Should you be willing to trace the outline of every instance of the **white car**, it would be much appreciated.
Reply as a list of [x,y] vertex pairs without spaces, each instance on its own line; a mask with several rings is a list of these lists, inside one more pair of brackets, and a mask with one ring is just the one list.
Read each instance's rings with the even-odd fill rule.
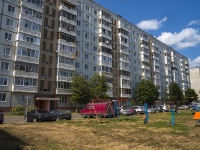
[[136,113],[139,114],[145,113],[144,106],[132,106],[133,109],[135,109]]
[[120,108],[118,109],[120,114],[123,115],[131,115],[131,110],[127,108]]

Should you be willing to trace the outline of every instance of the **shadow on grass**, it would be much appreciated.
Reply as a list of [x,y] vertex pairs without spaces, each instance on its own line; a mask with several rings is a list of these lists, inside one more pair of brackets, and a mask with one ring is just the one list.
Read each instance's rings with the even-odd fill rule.
[[0,149],[3,150],[22,150],[24,146],[28,146],[28,144],[21,140],[19,138],[12,135],[11,135],[5,131],[4,131],[0,129]]

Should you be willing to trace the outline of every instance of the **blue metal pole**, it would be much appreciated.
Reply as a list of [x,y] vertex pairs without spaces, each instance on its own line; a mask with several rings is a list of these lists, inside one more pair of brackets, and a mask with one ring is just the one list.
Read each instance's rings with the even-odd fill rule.
[[147,111],[148,107],[148,104],[146,103],[144,104],[145,112],[145,122],[143,123],[148,123],[148,109]]

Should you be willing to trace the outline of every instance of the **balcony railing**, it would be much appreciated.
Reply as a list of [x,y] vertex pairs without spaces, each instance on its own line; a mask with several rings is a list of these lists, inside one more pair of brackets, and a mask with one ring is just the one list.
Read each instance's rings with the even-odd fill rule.
[[113,77],[113,74],[112,73],[100,71],[99,74],[100,76],[104,75],[103,76],[111,78]]
[[111,58],[112,58],[112,55],[104,52],[100,52],[99,56],[100,55],[101,56],[105,56]]
[[104,28],[110,31],[112,31],[112,28],[103,24],[99,24],[99,28]]
[[38,79],[38,73],[32,72],[28,72],[16,70],[13,71],[13,76],[22,77],[29,78],[33,78]]
[[70,20],[67,18],[63,16],[60,16],[59,20],[62,21],[66,22],[75,26],[77,26],[77,25],[76,21],[72,20]]
[[64,56],[70,58],[74,58],[75,60],[76,56],[77,55],[70,53],[64,51],[58,50],[55,52],[57,52],[59,56]]
[[129,47],[129,43],[126,43],[122,41],[119,41],[119,44],[123,45],[127,47]]
[[56,88],[56,94],[69,95],[73,94],[72,93],[71,90],[67,89],[62,89]]
[[131,94],[120,94],[121,98],[131,98]]
[[112,22],[111,18],[107,18],[104,16],[100,14],[99,17],[99,19],[103,19],[111,23],[112,23]]
[[27,7],[30,8],[31,8],[42,13],[43,13],[43,8],[41,7],[39,7],[29,2],[25,1],[21,1],[20,6],[22,6],[22,5]]
[[59,28],[59,32],[63,32],[69,34],[73,36],[76,36],[76,32],[74,31],[70,31],[64,28],[60,27]]
[[122,83],[121,88],[131,89],[131,86],[127,84],[123,84]]
[[129,51],[124,49],[120,49],[120,53],[121,53],[125,54],[130,55]]
[[73,9],[71,9],[63,5],[60,5],[60,10],[64,10],[74,15],[77,15],[77,11]]
[[30,20],[32,21],[30,22],[33,22],[37,24],[42,25],[42,19],[40,19],[33,17],[30,16],[22,13],[19,14],[19,19]]
[[120,58],[119,60],[122,62],[130,63],[130,59],[128,58],[129,59]]
[[66,77],[57,75],[56,79],[58,80],[56,81],[63,81],[68,82],[72,82],[72,77]]
[[118,28],[120,28],[124,29],[124,30],[129,32],[129,27],[127,26],[128,27],[124,26],[123,26],[121,21],[118,21]]
[[37,50],[39,51],[40,50],[40,46],[33,43],[30,43],[22,41],[16,41],[16,47],[18,47],[18,46],[27,48]]
[[39,37],[40,39],[41,35],[41,32],[34,31],[27,28],[19,27],[19,32],[25,33],[28,34]]
[[107,44],[102,42],[101,43],[100,41],[99,46],[101,46],[105,47],[109,49],[112,49],[112,45]]
[[12,85],[12,92],[22,92],[33,93],[37,93],[37,87],[26,86],[20,85]]
[[120,80],[124,79],[125,80],[130,80],[130,77],[122,75],[120,75]]
[[103,33],[101,33],[100,32],[99,37],[105,37],[107,39],[112,40],[112,37]]
[[76,44],[72,42],[67,42],[67,41],[62,39],[58,39],[58,44],[61,44],[73,47],[76,47]]
[[71,70],[75,70],[75,66],[73,65],[66,64],[62,63],[58,63],[57,66],[57,68],[59,68]]
[[122,33],[118,33],[118,36],[121,36],[127,39],[129,39],[129,36]]
[[128,67],[120,66],[120,70],[129,71],[130,73],[130,68]]
[[39,64],[39,58],[28,57],[20,55],[15,55],[15,61],[21,61],[30,63]]
[[112,67],[112,63],[111,63],[101,61],[100,60],[99,65],[102,66]]

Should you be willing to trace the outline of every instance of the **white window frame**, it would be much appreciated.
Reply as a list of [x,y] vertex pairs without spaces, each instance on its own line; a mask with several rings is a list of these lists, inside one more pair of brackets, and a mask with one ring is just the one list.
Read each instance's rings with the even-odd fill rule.
[[5,32],[5,40],[7,40],[12,41],[12,34],[10,33]]
[[[9,63],[5,62],[2,62],[1,70],[8,71],[9,71]],[[5,65],[7,65],[6,69],[7,67],[7,70],[5,70],[5,69]]]
[[8,47],[4,47],[3,55],[11,56],[10,55],[11,49]]
[[[6,93],[0,93],[0,102],[6,102]],[[3,99],[4,99],[4,100],[3,101]]]
[[0,85],[3,86],[7,86],[8,82],[8,79],[6,78],[0,78]]
[[14,20],[13,20],[9,18],[7,18],[6,23],[7,26],[14,27]]
[[15,7],[10,5],[8,5],[8,12],[15,13]]

